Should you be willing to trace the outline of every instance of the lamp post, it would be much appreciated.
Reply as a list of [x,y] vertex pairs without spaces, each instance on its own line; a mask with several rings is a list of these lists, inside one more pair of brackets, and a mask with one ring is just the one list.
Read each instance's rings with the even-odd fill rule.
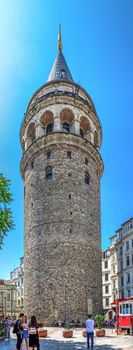
[[2,298],[2,317],[3,315],[3,291],[1,292]]
[[96,308],[96,288],[93,284],[92,289],[92,297],[93,303],[92,301],[93,307],[93,314],[95,318]]
[[11,315],[12,317],[13,304],[13,289],[11,287]]
[[4,297],[5,301],[5,318],[6,316],[6,297]]
[[65,283],[64,288],[64,320],[66,324],[67,314],[67,286]]

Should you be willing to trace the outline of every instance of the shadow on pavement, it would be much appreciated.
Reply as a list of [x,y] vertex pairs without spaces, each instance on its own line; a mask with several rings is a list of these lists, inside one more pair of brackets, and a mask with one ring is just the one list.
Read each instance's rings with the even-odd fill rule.
[[[43,339],[45,340],[40,340],[40,350],[83,350],[87,349],[86,342],[70,341],[72,340],[67,341],[63,341],[47,339]],[[3,340],[5,341],[0,341],[0,350],[15,350],[16,348],[16,341],[14,340],[7,341]],[[114,347],[113,347],[109,345],[95,345],[94,343],[94,350],[114,350]],[[23,346],[23,350],[26,350],[25,346]],[[122,350],[121,348],[117,348],[116,350]]]

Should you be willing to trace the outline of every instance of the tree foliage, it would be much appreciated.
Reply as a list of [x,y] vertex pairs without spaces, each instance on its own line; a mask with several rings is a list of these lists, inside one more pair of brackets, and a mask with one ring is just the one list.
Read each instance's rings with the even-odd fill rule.
[[10,192],[10,188],[9,190],[10,185],[10,181],[6,179],[3,175],[4,174],[0,174],[0,249],[2,246],[4,237],[10,230],[14,229],[14,223],[12,215],[12,212],[9,206],[10,206],[10,204],[13,200],[12,194]]

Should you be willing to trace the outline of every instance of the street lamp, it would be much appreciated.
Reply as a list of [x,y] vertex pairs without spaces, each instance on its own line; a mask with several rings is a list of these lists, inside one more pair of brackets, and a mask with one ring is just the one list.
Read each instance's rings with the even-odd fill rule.
[[6,316],[6,297],[4,297],[5,301],[5,318]]
[[64,288],[64,320],[66,323],[67,315],[67,286],[65,283]]

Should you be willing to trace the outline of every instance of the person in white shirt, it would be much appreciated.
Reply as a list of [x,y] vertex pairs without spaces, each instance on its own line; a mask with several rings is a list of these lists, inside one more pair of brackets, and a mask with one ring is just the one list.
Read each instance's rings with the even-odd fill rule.
[[93,350],[93,346],[94,332],[94,320],[92,319],[92,315],[88,315],[88,317],[85,323],[86,324],[87,340],[87,348],[90,349],[90,339],[91,341],[91,350]]

